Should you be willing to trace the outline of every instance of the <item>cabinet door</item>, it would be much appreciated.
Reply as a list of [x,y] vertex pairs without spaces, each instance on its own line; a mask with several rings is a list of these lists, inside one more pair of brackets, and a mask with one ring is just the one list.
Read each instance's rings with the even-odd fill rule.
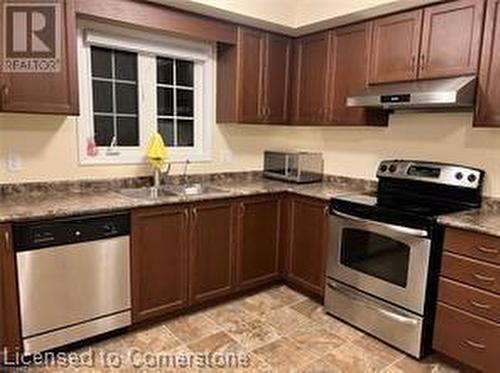
[[326,122],[327,95],[328,75],[330,55],[330,32],[323,32],[323,33],[307,36],[296,40],[294,46],[293,98],[292,103],[293,112],[292,117],[293,124],[320,124]]
[[268,123],[285,123],[287,120],[289,80],[290,70],[289,72],[291,43],[290,39],[286,37],[273,34],[267,34],[266,41],[265,90],[265,104],[264,108],[265,120]]
[[216,298],[229,293],[233,290],[234,276],[234,252],[235,246],[234,235],[236,227],[233,210],[233,203],[229,201],[220,201],[196,205],[192,211],[190,262],[190,303],[198,303]]
[[368,52],[370,44],[370,31],[371,23],[364,23],[337,29],[332,32],[332,50],[330,83],[329,94],[330,92],[329,122],[336,125],[383,125],[387,124],[388,115],[382,111],[369,110],[360,108],[348,108],[346,105],[347,98],[367,87],[368,83],[367,79],[368,69]]
[[424,17],[421,49],[420,54],[420,65],[419,78],[425,79],[477,73],[483,25],[484,0],[460,0],[429,7],[424,10]]
[[61,28],[60,39],[60,71],[54,72],[4,72],[3,77],[3,82],[1,110],[7,112],[78,115],[78,86],[76,70],[76,32],[74,4],[73,0],[64,1],[59,0],[60,8],[60,24]]
[[2,352],[0,355],[0,363],[4,357],[3,352],[5,348],[13,358],[15,352],[21,351],[21,328],[19,316],[19,304],[17,288],[17,282],[15,258],[15,254],[13,249],[11,229],[9,225],[0,225],[0,347]]
[[488,127],[495,127],[500,126],[500,89],[500,0],[488,0],[483,47],[479,77],[479,83],[475,117],[475,126]]
[[239,101],[236,103],[239,107],[239,121],[249,123],[257,123],[263,120],[263,108],[264,90],[263,83],[264,65],[265,43],[265,34],[259,31],[243,28],[239,28],[238,37],[238,64],[239,64],[237,81],[239,86]]
[[275,196],[262,196],[248,199],[240,203],[239,232],[237,258],[237,281],[239,288],[247,288],[257,286],[274,280],[279,278],[279,234],[280,218],[279,209],[280,205],[279,198]]
[[401,81],[413,80],[417,78],[418,66],[417,58],[419,53],[419,48],[422,24],[422,20],[423,10],[419,10],[376,19],[373,23],[373,30],[372,43],[370,55],[370,70],[369,81],[371,84]]
[[325,202],[313,200],[308,198],[292,197],[290,209],[290,238],[287,263],[287,279],[298,286],[322,296],[324,292],[325,270],[328,226],[328,214],[327,205]]
[[136,322],[163,315],[169,312],[187,306],[188,240],[188,229],[189,209],[184,206],[175,206],[137,210],[132,213],[131,247],[132,289],[132,302],[133,320]]

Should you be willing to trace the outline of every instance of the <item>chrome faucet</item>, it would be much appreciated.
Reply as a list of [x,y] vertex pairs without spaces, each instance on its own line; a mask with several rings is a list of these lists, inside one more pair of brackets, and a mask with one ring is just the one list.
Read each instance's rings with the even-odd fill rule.
[[165,174],[167,176],[169,175],[171,168],[171,163],[167,163],[167,168],[165,172],[162,172],[159,168],[155,168],[153,178],[154,176],[153,187],[155,189],[157,189],[161,187],[161,180],[162,174]]
[[190,160],[188,159],[186,159],[184,167],[183,180],[185,185],[189,184],[188,183],[188,178],[187,173],[188,167],[190,163]]

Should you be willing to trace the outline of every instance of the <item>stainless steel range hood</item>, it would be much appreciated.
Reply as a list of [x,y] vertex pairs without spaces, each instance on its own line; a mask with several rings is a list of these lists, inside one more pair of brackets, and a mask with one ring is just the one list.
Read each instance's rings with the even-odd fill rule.
[[390,84],[384,84],[371,86],[358,94],[348,98],[347,103],[347,107],[359,107],[380,108],[390,110],[460,109],[471,108],[474,106],[475,96],[476,80],[476,76],[464,76],[460,77],[421,81]]

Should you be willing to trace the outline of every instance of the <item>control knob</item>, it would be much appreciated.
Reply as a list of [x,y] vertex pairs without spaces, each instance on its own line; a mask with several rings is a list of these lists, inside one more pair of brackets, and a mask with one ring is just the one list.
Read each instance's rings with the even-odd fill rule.
[[389,168],[389,172],[393,173],[396,172],[397,168],[395,165],[391,165]]
[[477,181],[477,176],[474,174],[470,174],[468,177],[468,181],[471,183],[473,183]]
[[455,174],[455,178],[458,180],[462,180],[464,176],[462,172],[458,172]]

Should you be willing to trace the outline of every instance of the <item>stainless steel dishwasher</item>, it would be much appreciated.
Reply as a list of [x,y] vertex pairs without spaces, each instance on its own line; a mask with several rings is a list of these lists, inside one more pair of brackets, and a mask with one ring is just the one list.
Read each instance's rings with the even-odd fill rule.
[[30,354],[55,348],[130,325],[131,320],[130,269],[130,214],[117,214],[79,217],[14,224],[14,244],[16,252],[22,335],[24,352]]

